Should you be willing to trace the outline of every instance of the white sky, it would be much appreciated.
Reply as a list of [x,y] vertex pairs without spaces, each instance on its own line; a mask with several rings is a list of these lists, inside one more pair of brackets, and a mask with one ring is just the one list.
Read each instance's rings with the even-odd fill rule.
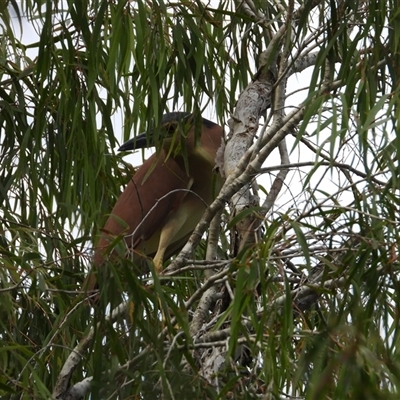
[[[284,184],[285,186],[275,205],[274,211],[285,212],[290,208],[302,208],[301,202],[305,200],[303,189],[303,184],[306,172],[311,168],[306,168],[299,171],[294,171],[289,173]],[[300,89],[306,89],[311,77],[311,68],[299,74],[292,76],[289,80],[287,87],[287,93],[295,93],[286,101],[286,106],[298,106],[305,98],[308,90],[298,91]],[[14,14],[15,30],[25,44],[29,44],[39,40],[38,34],[34,28],[33,23],[24,18],[22,22],[22,34],[16,17]],[[290,161],[293,163],[304,161],[315,161],[315,155],[304,146],[298,146],[290,155]],[[323,189],[329,193],[335,193],[338,189],[337,185],[338,179],[336,172],[330,172],[323,177],[324,180]],[[116,113],[113,117],[115,131],[119,142],[123,143],[123,117],[121,113]],[[125,160],[136,166],[142,164],[142,151],[125,156]],[[266,174],[258,178],[258,182],[268,190],[277,171],[272,174]],[[275,166],[280,164],[279,152],[275,150],[266,161],[265,166]],[[215,121],[215,113],[210,105],[202,116]],[[317,183],[323,176],[325,169],[324,167],[313,176],[313,182]],[[287,140],[288,149],[291,150],[295,139],[290,136]],[[328,138],[329,132],[320,136],[320,142],[324,141]],[[32,58],[36,57],[35,50],[30,50],[28,55]],[[155,150],[145,150],[146,158]],[[224,125],[225,131],[228,132],[228,126]],[[265,196],[261,192],[262,201]],[[310,125],[310,131],[314,130]],[[346,160],[337,160],[346,162]]]

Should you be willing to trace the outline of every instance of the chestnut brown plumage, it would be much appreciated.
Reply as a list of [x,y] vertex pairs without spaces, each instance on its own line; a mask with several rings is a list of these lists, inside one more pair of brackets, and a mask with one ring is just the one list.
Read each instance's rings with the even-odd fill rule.
[[214,170],[217,152],[223,140],[223,129],[218,125],[201,117],[198,122],[191,113],[176,112],[163,115],[159,129],[150,131],[130,140],[121,146],[119,150],[124,151],[153,146],[156,137],[163,142],[161,148],[154,154],[138,169],[117,201],[103,229],[94,251],[93,267],[84,286],[89,294],[97,287],[96,270],[105,264],[106,258],[122,256],[109,248],[116,237],[123,235],[130,255],[143,272],[146,265],[145,258],[152,257],[157,272],[161,271],[164,260],[177,253],[183,246],[201,218],[207,205],[211,203],[221,186],[221,178]]

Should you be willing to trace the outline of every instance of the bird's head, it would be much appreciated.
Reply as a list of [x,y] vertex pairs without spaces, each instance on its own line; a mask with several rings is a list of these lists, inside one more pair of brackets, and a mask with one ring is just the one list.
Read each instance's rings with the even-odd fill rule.
[[194,118],[192,114],[185,112],[171,112],[163,115],[160,126],[155,128],[150,129],[146,132],[140,134],[124,143],[118,150],[121,151],[126,151],[152,147],[162,143],[161,147],[162,147],[170,151],[179,147],[180,147],[181,141],[186,139],[187,134],[194,123]]

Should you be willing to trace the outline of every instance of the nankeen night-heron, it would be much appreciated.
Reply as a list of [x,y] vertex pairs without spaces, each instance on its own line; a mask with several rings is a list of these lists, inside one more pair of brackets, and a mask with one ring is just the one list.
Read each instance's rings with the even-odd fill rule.
[[[221,175],[215,171],[217,152],[222,143],[224,135],[222,127],[204,118],[197,120],[192,114],[183,112],[174,112],[163,115],[159,130],[153,129],[124,143],[119,150],[126,151],[154,146],[156,137],[161,141],[160,149],[144,162],[134,174],[126,188],[117,201],[102,231],[94,252],[93,266],[96,271],[104,264],[107,258],[114,259],[116,251],[108,249],[117,237],[123,236],[130,256],[141,269],[147,264],[145,259],[152,256],[156,272],[161,272],[164,260],[179,252],[200,220],[206,208],[212,201],[221,187]],[[97,285],[96,275],[92,269],[84,288],[89,292],[93,291]]]

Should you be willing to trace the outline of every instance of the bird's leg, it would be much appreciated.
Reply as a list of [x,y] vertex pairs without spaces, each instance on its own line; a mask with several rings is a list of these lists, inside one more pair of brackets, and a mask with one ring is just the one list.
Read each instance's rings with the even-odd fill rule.
[[164,226],[160,234],[159,246],[156,254],[153,259],[153,261],[156,273],[158,274],[162,271],[163,267],[164,256],[167,248],[176,234],[181,228],[185,221],[185,217],[184,219],[181,215],[180,218],[170,218]]
[[[177,233],[182,227],[189,216],[187,208],[183,206],[187,191],[182,191],[180,197],[177,201],[179,207],[173,214],[169,216],[160,233],[160,237],[159,242],[158,249],[153,259],[154,264],[156,273],[158,274],[162,271],[165,252]],[[191,178],[187,185],[187,189],[190,189],[193,183],[193,178]]]

